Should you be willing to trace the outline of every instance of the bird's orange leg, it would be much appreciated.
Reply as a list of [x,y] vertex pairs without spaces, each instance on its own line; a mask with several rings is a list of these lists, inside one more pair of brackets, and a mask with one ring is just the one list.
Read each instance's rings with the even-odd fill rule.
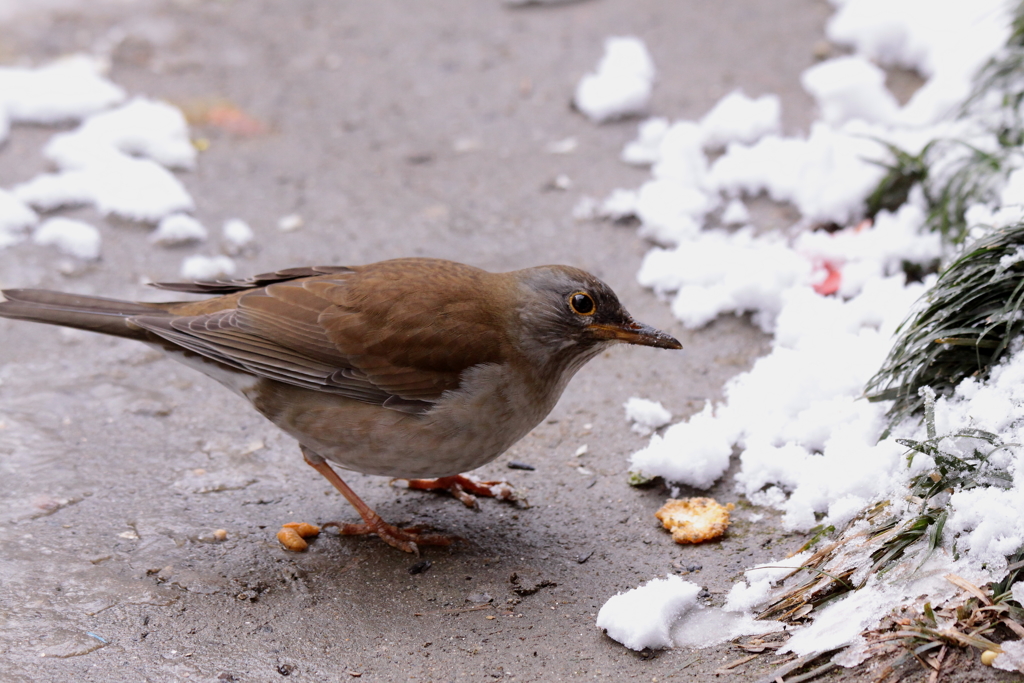
[[398,479],[392,480],[392,484],[399,482],[405,482],[405,486],[410,489],[436,491],[447,491],[470,508],[477,509],[478,505],[476,496],[491,497],[501,500],[516,502],[521,500],[517,495],[512,485],[504,481],[480,481],[466,475],[455,475],[433,479]]
[[302,451],[306,462],[324,476],[346,499],[356,510],[363,519],[363,523],[349,524],[337,522],[330,522],[323,525],[336,527],[342,535],[361,535],[374,534],[390,545],[401,550],[419,555],[419,546],[448,546],[454,541],[451,537],[435,534],[426,534],[416,527],[402,529],[387,523],[358,496],[340,477],[321,456],[303,446]]

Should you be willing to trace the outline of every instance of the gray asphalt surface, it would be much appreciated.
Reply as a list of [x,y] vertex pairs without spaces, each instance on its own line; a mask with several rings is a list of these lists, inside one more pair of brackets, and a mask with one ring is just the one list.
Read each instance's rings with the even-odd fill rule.
[[[157,298],[139,280],[174,280],[185,254],[217,252],[220,222],[240,216],[256,230],[258,248],[237,259],[241,275],[312,263],[352,264],[410,255],[440,256],[498,270],[553,262],[585,267],[610,283],[636,318],[677,335],[685,352],[619,347],[582,370],[546,423],[478,475],[511,480],[533,504],[528,510],[485,500],[477,513],[448,497],[395,489],[383,478],[349,474],[345,479],[388,520],[428,524],[467,540],[449,550],[426,549],[430,569],[413,575],[414,559],[372,538],[341,538],[326,532],[303,555],[283,551],[273,536],[283,521],[355,520],[355,514],[319,475],[304,465],[295,444],[216,383],[133,343],[0,319],[0,680],[9,681],[371,681],[711,680],[717,668],[746,654],[734,646],[637,654],[608,639],[593,625],[597,610],[612,594],[675,570],[708,589],[707,604],[719,604],[742,568],[786,554],[804,539],[779,532],[773,513],[754,525],[743,502],[725,540],[698,547],[677,547],[652,516],[668,495],[662,486],[636,490],[626,484],[628,455],[647,441],[628,430],[621,405],[632,395],[660,400],[678,416],[693,413],[767,349],[767,339],[741,318],[724,318],[695,333],[680,328],[665,305],[634,282],[645,245],[630,227],[572,221],[570,212],[579,197],[639,185],[648,173],[616,162],[621,147],[635,135],[635,121],[595,126],[569,108],[576,81],[597,63],[606,36],[632,34],[645,40],[660,71],[651,112],[675,118],[697,118],[732,88],[780,94],[787,133],[807,128],[812,105],[797,85],[831,8],[823,0],[599,1],[509,10],[495,0],[409,2],[254,1],[62,4],[27,12],[0,27],[0,59],[37,62],[77,50],[110,52],[113,80],[132,93],[165,99],[193,112],[226,101],[268,125],[268,133],[241,137],[207,126],[193,131],[211,143],[194,172],[181,174],[213,239],[198,250],[150,247],[146,227],[72,211],[102,228],[103,261],[62,275],[55,252],[28,244],[0,251],[0,286],[46,287],[125,298]],[[29,178],[46,166],[38,150],[54,129],[18,127],[0,153],[0,187]],[[776,658],[767,654],[727,675],[750,681],[772,668]],[[549,155],[544,147],[572,135],[580,144],[573,154]],[[763,222],[785,224],[792,217],[783,209],[757,204]],[[303,229],[281,234],[276,221],[291,212],[303,215]],[[562,172],[573,181],[568,192],[548,188]],[[728,483],[711,492],[723,502],[737,501]],[[533,464],[534,472],[507,470],[510,459]],[[215,529],[227,529],[227,541],[212,540]]]

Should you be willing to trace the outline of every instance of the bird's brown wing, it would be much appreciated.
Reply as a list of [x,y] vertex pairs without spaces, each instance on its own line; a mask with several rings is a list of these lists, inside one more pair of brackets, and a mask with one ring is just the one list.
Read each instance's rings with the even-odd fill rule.
[[[272,379],[409,412],[424,412],[446,391],[458,388],[463,371],[478,364],[502,362],[504,354],[504,282],[500,276],[458,264],[422,259],[407,259],[358,267],[333,275],[283,281],[233,297],[233,307],[208,313],[170,317],[140,316],[132,321],[171,342],[218,361]],[[217,300],[181,306],[181,313],[208,303],[215,305]]]

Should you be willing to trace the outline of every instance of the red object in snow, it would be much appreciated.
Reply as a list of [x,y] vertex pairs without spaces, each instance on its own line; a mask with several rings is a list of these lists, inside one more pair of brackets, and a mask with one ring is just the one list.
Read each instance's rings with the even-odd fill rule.
[[839,289],[842,278],[840,268],[828,261],[824,261],[822,265],[825,269],[827,273],[827,277],[822,281],[812,286],[817,294],[824,296],[835,294]]

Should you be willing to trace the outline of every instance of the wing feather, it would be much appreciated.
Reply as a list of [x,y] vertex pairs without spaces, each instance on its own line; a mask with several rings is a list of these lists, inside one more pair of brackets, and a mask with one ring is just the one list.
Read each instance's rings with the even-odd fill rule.
[[274,272],[261,274],[245,279],[196,281],[184,283],[161,282],[149,284],[155,288],[172,291],[202,294],[214,294],[221,295],[263,287],[273,283],[318,276],[328,274],[347,273],[353,271],[348,266],[313,266],[286,269]]

